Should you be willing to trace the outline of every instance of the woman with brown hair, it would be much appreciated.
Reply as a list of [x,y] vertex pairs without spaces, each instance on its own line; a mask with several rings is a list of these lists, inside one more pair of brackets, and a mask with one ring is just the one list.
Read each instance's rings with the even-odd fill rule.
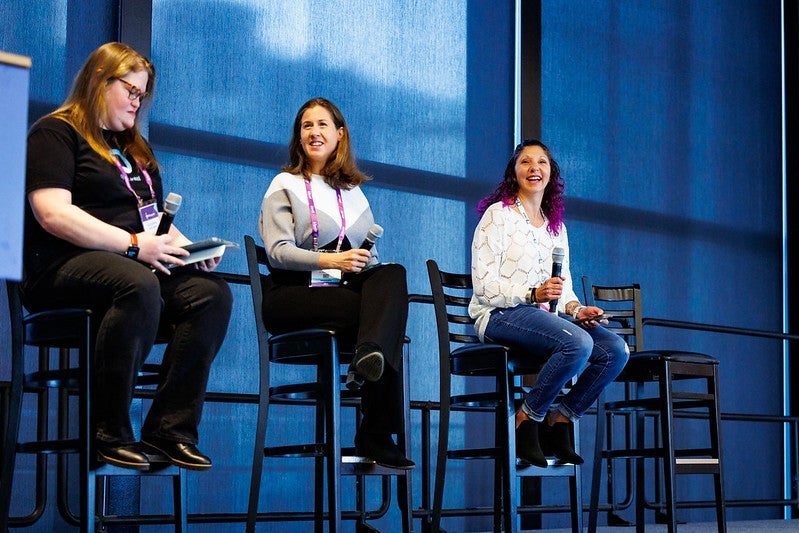
[[378,264],[377,248],[367,250],[359,247],[375,224],[369,204],[360,187],[368,178],[358,170],[351,149],[346,121],[336,106],[324,98],[314,98],[303,105],[296,115],[290,146],[290,161],[272,181],[264,197],[258,226],[269,259],[271,272],[264,285],[264,318],[266,329],[275,334],[311,327],[332,328],[348,344],[355,345],[355,350],[347,385],[351,388],[361,388],[363,418],[355,438],[356,452],[386,466],[411,469],[414,465],[394,442],[392,435],[400,431],[403,418],[401,364],[407,314],[407,291],[405,269],[399,264]]

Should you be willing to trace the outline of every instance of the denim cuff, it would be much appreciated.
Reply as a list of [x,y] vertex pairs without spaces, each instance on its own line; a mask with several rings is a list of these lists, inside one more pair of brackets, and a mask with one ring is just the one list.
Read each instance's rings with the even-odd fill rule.
[[546,416],[540,415],[535,414],[525,401],[521,405],[521,410],[531,419],[537,422],[542,422]]
[[560,404],[557,405],[552,407],[552,411],[553,410],[558,412],[567,418],[572,422],[577,421],[580,417],[573,412],[567,407]]

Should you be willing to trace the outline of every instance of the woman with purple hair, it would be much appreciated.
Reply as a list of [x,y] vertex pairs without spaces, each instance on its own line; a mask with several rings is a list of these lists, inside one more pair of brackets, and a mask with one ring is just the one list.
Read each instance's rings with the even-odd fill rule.
[[[503,179],[494,192],[480,202],[478,208],[482,216],[474,235],[472,250],[472,273],[474,289],[469,311],[481,340],[515,347],[546,362],[516,415],[516,457],[536,466],[547,466],[546,455],[553,455],[561,462],[580,464],[584,461],[575,451],[571,438],[571,426],[596,400],[603,389],[619,375],[629,356],[629,349],[622,338],[600,326],[603,309],[581,305],[574,291],[569,268],[569,244],[564,222],[563,182],[558,165],[545,145],[538,140],[528,139],[518,145],[507,165]],[[554,403],[563,386],[579,373],[576,383],[558,404]],[[562,266],[560,276],[552,276],[553,257],[562,255]]]

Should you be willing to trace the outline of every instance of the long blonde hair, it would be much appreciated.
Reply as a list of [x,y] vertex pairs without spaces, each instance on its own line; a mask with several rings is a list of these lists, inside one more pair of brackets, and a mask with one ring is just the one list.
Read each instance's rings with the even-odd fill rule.
[[[107,113],[105,90],[109,83],[132,72],[146,71],[148,75],[147,86],[145,90],[148,95],[152,94],[155,81],[155,68],[151,61],[129,46],[118,42],[110,42],[99,47],[90,54],[75,78],[70,94],[62,105],[49,115],[69,123],[101,157],[112,163],[111,148],[103,136],[101,123]],[[138,130],[138,112],[133,127],[123,131],[117,137],[121,143],[120,148],[145,168],[152,168],[157,165],[153,152]]]

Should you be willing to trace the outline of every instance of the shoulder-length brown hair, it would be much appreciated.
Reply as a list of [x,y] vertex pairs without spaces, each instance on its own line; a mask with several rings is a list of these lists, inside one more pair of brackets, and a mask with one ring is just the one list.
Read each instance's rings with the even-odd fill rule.
[[306,102],[298,111],[294,121],[291,140],[289,146],[289,163],[283,166],[281,170],[294,174],[300,174],[307,178],[311,176],[310,165],[301,143],[301,127],[302,117],[305,111],[313,107],[319,106],[328,110],[332,117],[337,130],[342,129],[343,133],[335,151],[324,165],[321,174],[327,184],[334,188],[350,189],[372,179],[357,168],[356,161],[351,146],[348,128],[342,113],[333,103],[326,99],[317,97]]
[[[146,93],[151,96],[155,81],[155,68],[151,61],[129,46],[118,42],[110,42],[99,47],[90,54],[75,78],[71,91],[65,102],[49,115],[71,124],[77,131],[100,156],[112,163],[111,148],[103,136],[101,124],[107,114],[105,90],[109,83],[132,72],[146,71],[148,75]],[[121,144],[120,148],[145,168],[152,168],[157,165],[153,152],[138,130],[138,120],[138,111],[134,126],[116,135]]]

